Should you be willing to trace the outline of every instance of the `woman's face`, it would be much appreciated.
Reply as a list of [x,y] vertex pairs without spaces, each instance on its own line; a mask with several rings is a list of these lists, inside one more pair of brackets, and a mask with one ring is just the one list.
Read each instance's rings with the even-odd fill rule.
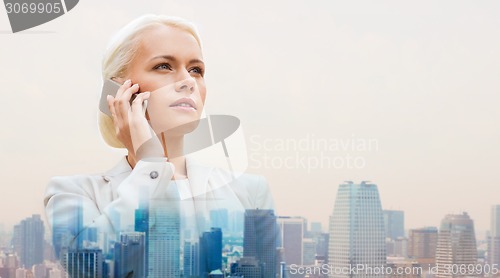
[[203,61],[201,50],[195,38],[188,32],[174,27],[163,25],[155,27],[144,32],[140,35],[140,43],[135,56],[127,68],[126,79],[131,79],[133,84],[138,83],[141,92],[151,91],[147,111],[150,119],[150,123],[156,133],[164,132],[178,126],[200,119],[206,95],[206,89],[204,79],[205,67]]

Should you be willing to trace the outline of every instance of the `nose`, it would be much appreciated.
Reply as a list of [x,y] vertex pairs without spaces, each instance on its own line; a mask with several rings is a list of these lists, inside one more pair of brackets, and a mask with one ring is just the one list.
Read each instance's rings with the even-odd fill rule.
[[193,93],[195,90],[196,83],[194,79],[195,78],[189,77],[186,78],[176,82],[175,87],[176,92],[181,92],[186,91],[190,93]]

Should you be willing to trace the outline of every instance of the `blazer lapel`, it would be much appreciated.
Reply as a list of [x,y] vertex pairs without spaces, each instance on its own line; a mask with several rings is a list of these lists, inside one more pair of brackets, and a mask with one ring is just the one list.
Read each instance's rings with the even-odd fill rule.
[[105,172],[102,176],[104,180],[105,181],[111,184],[112,198],[112,199],[116,199],[117,197],[117,189],[120,183],[131,173],[132,169],[129,164],[125,156],[123,156],[121,160],[111,169]]
[[[203,165],[199,163],[194,159],[188,155],[186,157],[186,164],[187,172],[193,196],[198,196],[206,193],[211,190],[209,182],[209,178],[214,167]],[[132,169],[129,164],[125,156],[118,162],[116,166],[105,172],[102,176],[105,181],[110,183],[112,187],[113,199],[117,198],[116,193],[118,185],[131,173]]]

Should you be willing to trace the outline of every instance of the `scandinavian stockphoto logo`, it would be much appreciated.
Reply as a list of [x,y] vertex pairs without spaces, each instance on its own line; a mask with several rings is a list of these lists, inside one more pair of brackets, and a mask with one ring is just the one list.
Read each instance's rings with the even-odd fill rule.
[[5,7],[7,12],[13,34],[14,33],[32,28],[50,21],[68,12],[78,4],[79,0],[4,0]]

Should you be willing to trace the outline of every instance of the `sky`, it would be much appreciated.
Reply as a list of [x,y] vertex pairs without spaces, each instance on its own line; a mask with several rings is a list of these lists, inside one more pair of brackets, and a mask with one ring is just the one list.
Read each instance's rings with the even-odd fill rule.
[[111,168],[125,153],[108,147],[101,138],[97,126],[97,105],[102,84],[100,63],[109,38],[124,24],[146,12],[179,16],[192,21],[199,28],[207,71],[207,113],[233,115],[240,119],[246,145],[239,153],[248,155],[248,172],[265,176],[271,189],[279,215],[304,216],[311,222],[322,222],[325,230],[332,211],[338,186],[345,181],[370,181],[378,185],[383,209],[405,210],[406,229],[438,225],[446,214],[467,211],[474,221],[478,231],[488,230],[491,205],[500,204],[500,108],[500,27],[500,2],[492,1],[163,1],[84,0],[65,15],[45,24],[20,33],[12,34],[4,6],[0,7],[0,85],[3,92],[0,115],[4,119],[0,135],[0,174],[2,178],[2,192],[0,196],[0,221],[8,227],[35,213],[43,214],[43,197],[47,182],[52,176],[97,173]]

